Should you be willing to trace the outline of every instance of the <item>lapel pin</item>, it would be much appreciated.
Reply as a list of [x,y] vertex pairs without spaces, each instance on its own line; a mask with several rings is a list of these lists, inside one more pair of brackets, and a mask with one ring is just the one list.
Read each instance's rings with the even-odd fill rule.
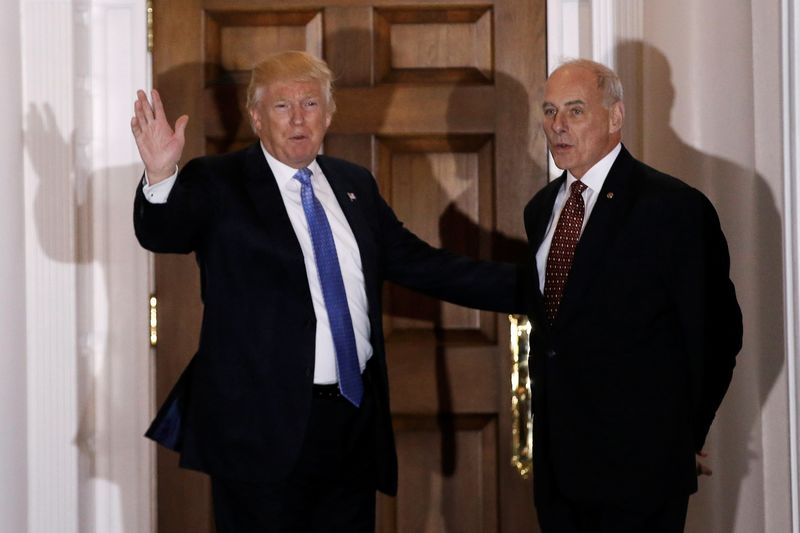
[[614,194],[613,192],[609,192],[606,194],[606,198],[608,199],[612,199],[614,198]]
[[354,193],[350,192],[348,192],[347,195],[351,202],[356,200],[356,196]]

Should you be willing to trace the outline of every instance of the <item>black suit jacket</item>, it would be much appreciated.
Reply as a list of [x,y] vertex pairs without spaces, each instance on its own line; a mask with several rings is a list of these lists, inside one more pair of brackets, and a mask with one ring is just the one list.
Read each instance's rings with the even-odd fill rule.
[[715,210],[703,193],[634,159],[623,146],[608,175],[576,249],[574,260],[555,324],[547,327],[534,257],[544,237],[557,193],[566,178],[566,173],[537,193],[524,211],[533,269],[528,275],[529,312],[535,323],[532,341],[532,362],[534,385],[534,471],[537,502],[542,504],[553,486],[567,496],[582,501],[633,503],[697,490],[694,453],[702,448],[709,428],[729,384],[742,339],[741,314],[729,276],[729,255]]
[[[148,431],[148,436],[181,453],[180,465],[236,480],[273,481],[285,478],[295,463],[304,436],[311,403],[315,358],[315,318],[302,253],[278,189],[258,142],[243,151],[191,160],[180,173],[166,205],[149,204],[138,189],[134,217],[136,234],[143,247],[155,252],[195,253],[200,268],[204,309],[199,349]],[[517,269],[513,266],[473,261],[429,246],[404,228],[380,196],[373,176],[364,168],[330,157],[320,156],[316,159],[327,177],[359,245],[368,304],[373,354],[365,384],[377,414],[375,446],[378,468],[377,488],[388,493],[396,492],[396,457],[390,417],[387,374],[381,318],[381,288],[385,279],[461,305],[507,311],[517,309]]]

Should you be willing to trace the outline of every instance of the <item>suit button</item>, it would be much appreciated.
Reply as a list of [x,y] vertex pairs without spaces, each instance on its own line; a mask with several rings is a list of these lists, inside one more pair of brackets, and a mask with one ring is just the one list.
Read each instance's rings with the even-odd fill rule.
[[546,356],[549,358],[554,358],[556,355],[556,351],[552,349],[550,349],[546,352]]

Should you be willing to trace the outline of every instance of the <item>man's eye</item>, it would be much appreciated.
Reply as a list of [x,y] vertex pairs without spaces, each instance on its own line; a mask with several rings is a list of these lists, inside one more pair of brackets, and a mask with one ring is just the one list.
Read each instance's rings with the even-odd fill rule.
[[278,110],[284,110],[289,106],[284,102],[279,102],[274,104],[274,108]]
[[305,103],[306,107],[316,107],[318,104],[318,102],[314,100],[310,100]]
[[583,113],[583,109],[581,108],[575,108],[571,109],[571,114],[574,115],[582,115]]
[[551,108],[548,108],[543,111],[544,115],[549,117],[554,115],[555,114],[555,110]]

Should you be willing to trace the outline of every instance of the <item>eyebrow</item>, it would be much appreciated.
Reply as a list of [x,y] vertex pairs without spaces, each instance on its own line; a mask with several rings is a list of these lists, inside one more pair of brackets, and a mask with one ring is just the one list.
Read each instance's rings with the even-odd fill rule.
[[[585,101],[578,99],[576,100],[572,100],[565,103],[564,102],[564,106],[581,105],[585,105]],[[549,102],[545,102],[542,104],[542,108],[545,108],[549,106],[552,107],[558,107],[554,104]]]

